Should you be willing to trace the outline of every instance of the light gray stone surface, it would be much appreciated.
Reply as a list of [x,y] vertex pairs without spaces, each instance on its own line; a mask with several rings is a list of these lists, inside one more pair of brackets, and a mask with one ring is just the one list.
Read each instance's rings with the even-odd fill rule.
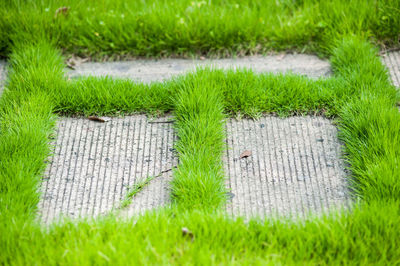
[[257,72],[285,72],[292,71],[293,73],[305,75],[315,78],[322,76],[328,76],[331,72],[329,61],[324,61],[313,55],[295,54],[264,56],[255,56],[232,59],[198,60],[182,59],[141,60],[118,62],[92,62],[84,63],[75,67],[75,70],[67,72],[70,77],[93,75],[91,76],[103,76],[108,75],[113,77],[128,78],[142,82],[160,81],[168,79],[174,76],[180,75],[193,70],[198,66],[213,66],[224,69],[235,68],[250,68]]
[[400,51],[394,51],[396,52],[391,52],[387,53],[382,56],[383,63],[385,64],[389,71],[394,86],[399,87],[400,87]]
[[[335,208],[347,208],[350,202],[343,163],[340,157],[340,145],[337,138],[337,130],[328,119],[317,117],[292,117],[284,119],[268,116],[255,121],[228,119],[226,124],[227,136],[227,150],[223,159],[227,178],[226,185],[233,195],[226,208],[230,215],[249,217],[295,216],[306,217],[308,213],[319,214]],[[172,147],[176,139],[172,123],[165,123],[170,117],[163,117],[151,123],[145,116],[131,116],[123,118],[112,118],[109,122],[101,123],[82,118],[61,118],[58,123],[56,136],[54,140],[54,155],[50,159],[41,188],[42,196],[39,205],[39,218],[45,223],[56,221],[63,217],[75,218],[94,217],[105,214],[119,208],[130,187],[149,176],[155,176],[177,165],[177,158]],[[167,205],[170,201],[169,185],[172,175],[172,170],[154,179],[140,192],[134,197],[132,203],[118,213],[123,217],[131,217],[148,210]],[[252,152],[251,156],[240,159],[240,154],[247,149]]]
[[[147,117],[139,115],[120,118],[112,118],[109,122],[101,123],[82,118],[60,118],[57,125],[57,132],[54,141],[54,155],[50,159],[41,188],[42,195],[39,205],[39,219],[46,223],[58,220],[63,217],[75,218],[82,217],[94,217],[105,214],[118,207],[124,199],[130,187],[150,176],[155,176],[166,170],[170,169],[177,164],[177,159],[174,154],[173,145],[175,136],[172,123],[164,123],[169,117],[160,118],[155,121],[160,123],[149,123]],[[172,170],[154,179],[140,192],[133,199],[131,205],[127,207],[127,214],[132,215],[167,204],[169,200],[168,184],[172,174]]]
[[6,76],[6,62],[2,60],[0,60],[0,96],[1,96],[4,89],[5,82]]
[[[303,217],[309,214],[317,215],[333,209],[347,208],[350,202],[343,162],[340,158],[340,144],[337,138],[337,129],[332,125],[330,120],[320,117],[291,117],[284,119],[268,116],[255,121],[246,119],[238,121],[234,119],[229,119],[226,124],[227,136],[227,151],[224,158],[226,175],[228,176],[226,183],[227,188],[233,195],[227,206],[227,212],[235,216],[254,217],[276,216],[293,217]],[[240,155],[246,150],[251,151],[252,155],[246,158],[240,159]]]

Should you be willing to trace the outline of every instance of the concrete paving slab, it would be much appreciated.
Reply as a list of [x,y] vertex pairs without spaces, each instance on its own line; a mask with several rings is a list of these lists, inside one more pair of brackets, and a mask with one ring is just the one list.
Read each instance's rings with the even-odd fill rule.
[[195,69],[198,66],[213,66],[224,69],[235,68],[250,68],[257,72],[271,72],[275,73],[292,71],[294,73],[308,76],[314,78],[330,75],[331,71],[330,65],[328,61],[321,60],[317,56],[301,54],[280,54],[282,55],[264,56],[253,56],[234,59],[197,60],[183,59],[140,60],[120,62],[89,62],[76,66],[74,70],[68,72],[69,77],[86,76],[103,76],[108,75],[113,77],[134,79],[136,81],[143,82],[162,81]]
[[393,51],[395,52],[390,52],[383,55],[382,58],[383,63],[385,64],[388,69],[394,86],[399,87],[400,87],[400,51]]
[[[341,147],[337,137],[337,130],[330,120],[320,117],[291,117],[283,119],[277,117],[265,116],[256,121],[246,119],[238,121],[234,119],[229,119],[226,124],[227,138],[227,151],[224,157],[225,171],[228,178],[226,182],[231,198],[226,208],[231,215],[248,217],[270,217],[274,216],[283,217],[304,217],[309,214],[317,215],[335,208],[347,208],[349,204],[349,194],[343,162],[340,157]],[[245,151],[250,156],[241,158]]]
[[2,95],[4,88],[6,77],[6,61],[2,60],[0,60],[0,96]]
[[[230,215],[250,217],[295,216],[306,217],[308,213],[318,214],[337,208],[348,207],[350,202],[343,162],[340,158],[340,144],[337,138],[337,131],[330,120],[320,117],[292,117],[284,119],[270,116],[265,116],[256,121],[246,119],[238,121],[231,119],[226,122],[227,140],[227,150],[223,159],[227,176],[226,185],[231,192],[232,199],[228,203],[226,209]],[[172,123],[168,123],[169,117],[160,118],[156,121],[150,121],[143,115],[120,118],[112,118],[109,122],[101,123],[82,118],[61,118],[58,123],[56,136],[54,140],[54,154],[50,159],[41,188],[42,196],[39,205],[39,218],[45,223],[57,221],[63,217],[75,218],[94,217],[108,213],[120,207],[131,187],[149,176],[155,176],[177,165],[177,157],[174,153],[173,145],[176,138]],[[172,171],[168,171],[150,182],[145,188],[134,197],[131,204],[120,212],[120,217],[131,217],[142,213],[147,210],[167,205],[170,201],[169,182],[172,177]],[[245,150],[249,157],[239,158]]]
[[[39,219],[45,223],[56,221],[63,217],[75,218],[94,217],[108,213],[112,210],[121,206],[121,202],[125,199],[127,193],[131,187],[149,176],[155,176],[177,165],[177,158],[174,153],[173,146],[175,136],[172,123],[166,123],[170,117],[159,118],[155,121],[151,121],[143,115],[136,115],[122,118],[112,118],[109,122],[103,123],[92,121],[85,118],[60,118],[57,124],[57,132],[54,141],[54,155],[50,158],[42,184],[41,189],[42,196],[39,205]],[[168,183],[171,178],[172,170],[151,181],[149,185],[133,198],[131,205],[127,207],[127,213],[131,215],[138,214],[148,209],[155,208],[169,203]]]

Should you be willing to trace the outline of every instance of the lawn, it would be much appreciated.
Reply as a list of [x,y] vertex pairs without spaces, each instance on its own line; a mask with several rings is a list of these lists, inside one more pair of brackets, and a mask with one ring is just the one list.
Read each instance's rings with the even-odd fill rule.
[[[0,100],[0,264],[11,264],[280,264],[400,264],[400,114],[396,106],[400,99],[398,91],[391,84],[387,71],[381,63],[378,48],[396,47],[400,31],[400,1],[105,1],[12,1],[4,1],[0,10],[0,54],[9,60],[9,70],[6,88]],[[125,115],[139,112],[157,116],[172,111],[179,140],[175,144],[180,164],[173,170],[172,205],[129,220],[118,219],[115,213],[92,220],[66,221],[45,227],[37,220],[38,188],[51,150],[50,143],[57,117],[69,115]],[[239,115],[255,118],[267,112],[283,116],[315,113],[332,118],[337,123],[344,146],[343,154],[349,168],[354,204],[349,212],[332,214],[298,222],[280,219],[250,220],[229,218],[223,211],[226,198],[222,157],[225,146],[224,119]],[[280,51],[312,52],[329,59],[334,72],[332,77],[314,80],[291,74],[256,74],[249,70],[227,71],[205,68],[168,81],[143,84],[126,80],[88,77],[68,81],[64,75],[65,59],[73,54],[100,60],[123,59],[134,57],[195,56],[227,56]],[[183,233],[181,228],[187,228],[191,233]]]

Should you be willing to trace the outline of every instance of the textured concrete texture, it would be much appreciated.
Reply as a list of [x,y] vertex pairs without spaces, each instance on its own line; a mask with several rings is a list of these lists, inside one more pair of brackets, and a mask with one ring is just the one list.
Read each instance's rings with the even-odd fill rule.
[[[170,202],[169,184],[173,171],[168,171],[178,164],[173,145],[176,139],[169,116],[152,121],[144,116],[131,116],[122,118],[112,118],[109,122],[101,123],[82,118],[62,118],[58,121],[56,136],[54,140],[54,154],[50,159],[41,188],[42,196],[39,205],[39,218],[45,223],[57,221],[63,217],[75,218],[94,217],[108,213],[119,208],[131,187],[149,176],[157,176],[135,196],[129,206],[119,210],[120,217],[130,217],[158,207],[164,206]],[[228,213],[247,217],[262,216],[305,216],[309,213],[320,213],[335,208],[347,207],[350,202],[343,164],[340,158],[340,144],[337,139],[337,131],[330,120],[319,117],[292,117],[284,119],[268,116],[256,121],[247,119],[238,121],[231,119],[226,122],[227,138],[227,151],[223,159],[227,176],[226,185],[231,192],[231,198],[226,207]],[[249,157],[240,158],[241,154],[247,150]]]
[[[303,217],[310,214],[317,215],[329,210],[347,208],[350,202],[343,162],[340,158],[340,144],[337,138],[337,129],[332,125],[330,120],[320,117],[291,117],[284,119],[268,116],[255,121],[246,119],[238,121],[233,119],[228,120],[226,125],[227,135],[227,151],[224,158],[226,175],[228,176],[226,183],[231,198],[227,206],[227,212],[235,216],[240,215],[246,217],[264,216],[293,217]],[[241,154],[251,156],[240,158]]]
[[4,84],[6,77],[6,62],[2,60],[0,60],[0,95],[1,97],[4,88]]
[[390,52],[383,55],[382,58],[383,63],[385,64],[389,71],[394,86],[399,87],[400,87],[400,51],[393,51],[395,52]]
[[143,82],[162,81],[195,69],[198,66],[212,66],[223,69],[234,68],[250,68],[257,72],[285,72],[292,71],[293,73],[305,75],[315,78],[322,76],[328,76],[331,72],[329,61],[324,61],[313,55],[295,54],[282,54],[271,56],[255,56],[232,59],[199,60],[181,59],[141,60],[121,62],[106,62],[104,63],[90,62],[75,66],[75,70],[69,71],[68,75],[71,77],[92,75],[93,76],[103,76],[108,75],[113,77],[128,78],[138,81]]
[[170,169],[177,164],[177,159],[174,154],[173,145],[175,136],[172,124],[167,122],[169,117],[160,118],[151,122],[144,116],[139,115],[121,118],[112,118],[109,122],[101,123],[82,118],[62,118],[58,121],[56,136],[54,140],[54,155],[50,158],[41,189],[42,196],[39,205],[39,218],[46,223],[58,220],[63,217],[76,218],[81,217],[94,217],[108,213],[114,209],[119,208],[127,193],[132,186],[150,176],[160,175],[134,197],[131,204],[124,210],[127,214],[132,215],[167,204],[169,200],[168,184],[171,177],[172,171],[159,175],[164,171]]

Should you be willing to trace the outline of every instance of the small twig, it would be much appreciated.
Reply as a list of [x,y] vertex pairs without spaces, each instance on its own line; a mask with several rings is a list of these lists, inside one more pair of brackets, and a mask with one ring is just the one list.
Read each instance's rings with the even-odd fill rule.
[[157,176],[155,177],[158,177],[165,173],[172,171],[172,170],[177,168],[177,166],[175,166],[171,168],[160,172],[161,173]]
[[382,51],[378,54],[383,55],[384,55],[390,52],[399,51],[400,49],[400,47],[393,47],[395,48],[386,49]]
[[173,123],[176,121],[174,120],[170,120],[166,121],[151,121],[147,122],[150,124],[163,123]]

